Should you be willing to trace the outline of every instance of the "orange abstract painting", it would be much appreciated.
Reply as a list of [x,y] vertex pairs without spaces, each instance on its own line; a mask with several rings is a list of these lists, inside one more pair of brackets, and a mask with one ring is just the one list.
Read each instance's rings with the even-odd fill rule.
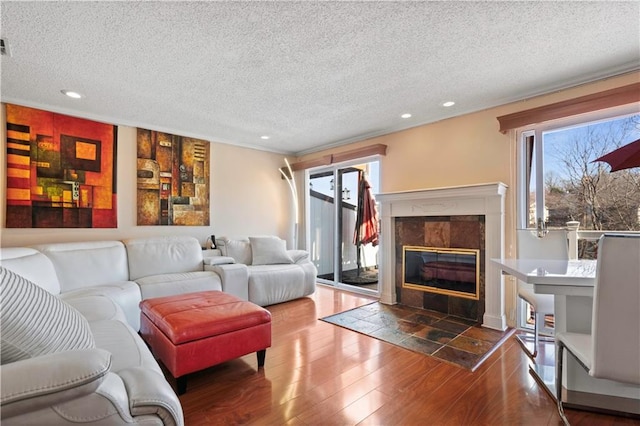
[[6,228],[117,228],[116,190],[116,164],[117,126],[21,106],[6,104],[7,137],[7,157]]

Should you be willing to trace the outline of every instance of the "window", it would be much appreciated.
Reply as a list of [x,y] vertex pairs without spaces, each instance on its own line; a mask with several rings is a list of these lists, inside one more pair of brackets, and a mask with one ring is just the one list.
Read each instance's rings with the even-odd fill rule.
[[[593,161],[600,156],[640,138],[640,93],[638,83],[545,106],[498,117],[501,132],[521,128],[518,132],[517,205],[517,228],[534,228],[541,225],[549,227],[566,227],[567,221],[578,221],[580,232],[569,234],[570,257],[596,258],[597,241],[603,230],[640,231],[640,168],[610,173],[609,164]],[[517,320],[519,328],[533,328],[532,308],[519,298]],[[544,324],[540,324],[540,334],[553,334],[554,320],[553,315],[545,315]],[[544,123],[534,125],[527,123]]]
[[619,110],[607,116],[602,112],[547,123],[521,132],[520,137],[519,155],[520,163],[519,167],[518,226],[524,228],[534,228],[543,224],[547,227],[565,227],[568,221],[580,222],[580,230],[607,231],[640,231],[640,168],[611,172],[608,163],[593,161],[599,157],[640,138],[640,116],[636,103],[631,110],[628,106],[626,113]]

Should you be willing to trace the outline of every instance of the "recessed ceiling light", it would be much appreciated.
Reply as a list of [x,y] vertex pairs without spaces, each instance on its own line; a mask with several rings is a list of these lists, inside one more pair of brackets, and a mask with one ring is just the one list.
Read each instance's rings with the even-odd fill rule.
[[408,113],[404,113],[406,114],[402,114],[401,117],[401,118],[406,119],[412,117],[412,114]]
[[445,107],[450,107],[456,104],[452,101],[448,101],[441,104]]
[[79,99],[83,97],[84,96],[79,93],[74,91],[68,90],[61,90],[61,94],[62,93],[67,96],[75,99]]
[[270,136],[266,135],[264,135],[260,137],[262,138],[260,139],[266,140],[270,139]]

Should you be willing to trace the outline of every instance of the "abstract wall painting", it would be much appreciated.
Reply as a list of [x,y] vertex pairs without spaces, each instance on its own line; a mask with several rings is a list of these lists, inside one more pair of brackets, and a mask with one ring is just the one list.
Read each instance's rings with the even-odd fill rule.
[[164,225],[209,226],[209,181],[210,145],[208,141],[137,128],[137,225]]
[[6,104],[7,139],[7,167],[6,228],[117,228],[116,166],[117,126],[16,105]]

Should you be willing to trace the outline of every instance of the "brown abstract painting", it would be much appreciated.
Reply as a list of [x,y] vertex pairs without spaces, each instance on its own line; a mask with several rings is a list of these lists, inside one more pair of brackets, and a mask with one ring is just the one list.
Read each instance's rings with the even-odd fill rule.
[[26,107],[6,104],[7,139],[6,228],[117,228],[116,185],[116,163],[117,127],[111,125]]
[[209,226],[209,159],[210,145],[208,141],[137,128],[137,225],[168,225]]

